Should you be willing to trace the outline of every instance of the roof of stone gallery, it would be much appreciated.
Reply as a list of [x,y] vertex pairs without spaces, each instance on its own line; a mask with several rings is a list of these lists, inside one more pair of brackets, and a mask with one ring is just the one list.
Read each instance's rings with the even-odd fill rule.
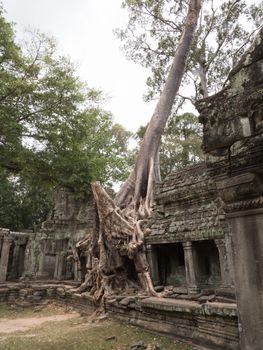
[[147,238],[148,243],[163,243],[169,241],[202,240],[222,237],[228,232],[228,228],[225,218],[225,213],[214,182],[209,178],[205,164],[203,163],[197,165],[191,166],[179,171],[171,173],[163,182],[157,185],[155,196],[155,203],[151,225],[152,234]]

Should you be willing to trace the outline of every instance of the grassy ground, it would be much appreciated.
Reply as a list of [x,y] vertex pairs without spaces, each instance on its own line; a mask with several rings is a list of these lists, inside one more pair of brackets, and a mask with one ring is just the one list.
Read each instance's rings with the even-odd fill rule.
[[[72,311],[72,308],[67,309],[67,308],[58,307],[58,306],[51,304],[49,304],[43,307],[44,306],[38,306],[30,308],[23,308],[14,305],[0,304],[0,319],[4,318],[11,319],[21,318],[34,317],[40,317],[58,315],[64,314],[68,312]],[[0,335],[1,333],[1,328],[0,330]]]
[[[88,317],[82,316],[64,321],[45,322],[41,326],[33,327],[25,331],[17,331],[13,333],[2,333],[0,328],[0,350],[48,350],[52,349],[57,350],[127,350],[131,348],[131,345],[139,341],[143,341],[146,345],[153,344],[159,344],[162,350],[194,350],[190,346],[177,342],[171,339],[154,335],[136,327],[119,323],[111,320],[95,320]],[[7,306],[0,305],[0,320],[3,318],[15,319],[22,318],[40,317],[65,314],[70,311],[53,306],[48,306],[42,309],[27,309],[22,311],[11,309]]]

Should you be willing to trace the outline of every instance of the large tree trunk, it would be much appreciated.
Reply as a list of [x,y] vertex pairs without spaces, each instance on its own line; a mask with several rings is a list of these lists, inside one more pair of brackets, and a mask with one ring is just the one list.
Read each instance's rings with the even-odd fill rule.
[[154,183],[159,180],[159,171],[157,170],[156,163],[160,142],[167,120],[169,116],[184,73],[186,62],[190,49],[201,7],[201,0],[190,0],[188,11],[185,22],[185,26],[180,39],[164,88],[142,141],[141,145],[134,169],[127,180],[121,188],[115,199],[116,204],[121,208],[129,205],[131,200],[134,201],[135,210],[138,210],[141,202],[145,200],[146,209],[149,209]]
[[[145,218],[149,217],[151,210],[151,204],[155,182],[160,179],[159,168],[159,157],[158,152],[162,135],[184,73],[187,57],[189,53],[201,6],[202,0],[190,0],[184,28],[164,88],[145,134],[139,151],[134,169],[113,201],[99,183],[93,183],[92,188],[98,211],[100,225],[98,242],[100,250],[98,259],[99,263],[95,260],[95,267],[91,267],[87,273],[86,280],[79,290],[83,291],[87,286],[95,292],[95,299],[111,294],[114,289],[123,288],[129,283],[127,279],[127,256],[133,263],[141,286],[147,294],[156,295],[150,276],[148,264],[146,259],[144,243],[144,235],[149,232],[145,226]],[[90,281],[96,279],[96,287],[91,287]]]

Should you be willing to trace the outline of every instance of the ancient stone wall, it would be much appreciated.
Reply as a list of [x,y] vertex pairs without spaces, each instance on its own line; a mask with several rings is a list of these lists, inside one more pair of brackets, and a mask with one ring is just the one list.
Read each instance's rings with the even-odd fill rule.
[[203,144],[206,155],[206,162],[209,174],[215,181],[226,211],[228,223],[231,227],[233,241],[236,288],[241,337],[241,348],[245,350],[263,350],[263,339],[261,335],[263,324],[263,199],[263,29],[262,27],[253,44],[230,74],[227,86],[220,93],[199,102],[198,106],[200,114],[200,120],[204,126],[204,135]]
[[[105,301],[105,311],[113,317],[130,324],[142,327],[146,329],[171,336],[207,346],[208,349],[223,350],[238,350],[238,335],[236,311],[236,304],[230,304],[217,303],[201,304],[193,301],[164,299],[160,301],[159,298],[143,298],[139,296],[119,296],[116,301],[109,300]],[[22,283],[8,283],[0,285],[0,302],[8,303],[23,308],[35,305],[40,305],[52,302],[61,305],[73,307],[83,313],[91,314],[98,306],[90,296],[86,293],[79,294],[74,291],[74,283],[56,283],[24,282]]]
[[8,279],[17,279],[23,276],[25,268],[25,255],[26,249],[28,242],[31,238],[32,232],[13,232],[7,229],[0,228],[0,282],[4,282]]
[[147,250],[153,279],[155,284],[170,284],[173,289],[175,296],[183,292],[196,293],[203,289],[226,288],[234,288],[234,280],[232,264],[231,231],[226,221],[224,209],[214,181],[209,178],[205,164],[199,164],[171,174],[164,181],[157,186],[155,194],[155,203],[151,224],[151,235],[146,238]]
[[[79,197],[69,189],[63,188],[59,188],[54,191],[54,203],[53,210],[47,220],[42,223],[40,230],[33,235],[29,241],[26,248],[25,269],[24,276],[28,278],[44,279],[69,280],[74,279],[80,281],[82,277],[80,268],[85,269],[85,257],[83,257],[83,266],[79,266],[76,261],[76,256],[74,253],[76,243],[87,235],[92,234],[96,228],[96,212],[93,198],[91,195],[85,198]],[[68,256],[72,256],[71,260]]]
[[[54,193],[54,207],[48,219],[42,223],[41,228],[36,232],[13,232],[7,229],[0,229],[0,281],[13,280],[24,278],[30,279],[69,280],[81,280],[81,269],[85,271],[85,257],[80,257],[82,266],[78,265],[74,257],[74,250],[77,242],[86,236],[93,233],[97,224],[95,207],[94,202],[92,197],[80,198],[70,190],[63,188],[59,188]],[[71,259],[67,258],[72,255]]]

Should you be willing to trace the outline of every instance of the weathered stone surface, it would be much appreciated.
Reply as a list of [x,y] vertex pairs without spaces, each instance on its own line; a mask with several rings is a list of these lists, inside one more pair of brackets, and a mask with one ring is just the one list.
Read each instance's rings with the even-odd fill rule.
[[199,102],[200,120],[204,126],[204,138],[203,143],[206,154],[208,171],[211,177],[215,180],[225,207],[228,221],[232,229],[233,250],[237,299],[241,336],[241,350],[263,350],[263,339],[260,334],[263,326],[263,300],[262,296],[263,286],[263,239],[263,199],[263,180],[262,176],[263,170],[263,28],[261,28],[251,48],[243,57],[235,69],[230,73],[227,87],[220,93]]
[[76,265],[74,259],[69,260],[67,257],[72,254],[73,249],[78,241],[83,238],[89,233],[93,233],[97,226],[94,199],[90,196],[86,198],[78,198],[71,190],[64,188],[58,188],[54,193],[54,208],[47,220],[43,222],[40,230],[29,237],[29,241],[26,246],[25,257],[25,270],[23,274],[27,278],[66,280],[75,280],[80,281],[81,277],[81,273]]
[[[155,205],[153,211],[153,216],[150,223],[151,234],[146,238],[148,259],[151,269],[153,281],[156,285],[160,283],[165,284],[166,296],[176,298],[179,290],[168,291],[167,282],[175,287],[187,289],[183,293],[198,293],[200,289],[209,287],[228,286],[234,287],[234,283],[231,250],[231,231],[227,222],[223,202],[214,181],[210,179],[205,164],[199,164],[171,174],[162,182],[158,184],[155,195]],[[167,279],[164,275],[170,271]],[[201,256],[207,256],[205,261]],[[209,274],[204,270],[210,270]]]
[[156,190],[155,197],[156,204],[154,209],[151,227],[152,233],[147,239],[147,243],[164,242],[166,238],[168,242],[207,239],[217,237],[224,237],[224,235],[229,233],[229,229],[225,219],[225,213],[220,201],[216,185],[208,176],[205,164],[193,166],[178,172],[170,174],[163,183],[159,184]]
[[127,306],[132,303],[134,303],[135,299],[135,297],[131,296],[133,297],[127,297],[125,298],[120,301],[120,305]]

